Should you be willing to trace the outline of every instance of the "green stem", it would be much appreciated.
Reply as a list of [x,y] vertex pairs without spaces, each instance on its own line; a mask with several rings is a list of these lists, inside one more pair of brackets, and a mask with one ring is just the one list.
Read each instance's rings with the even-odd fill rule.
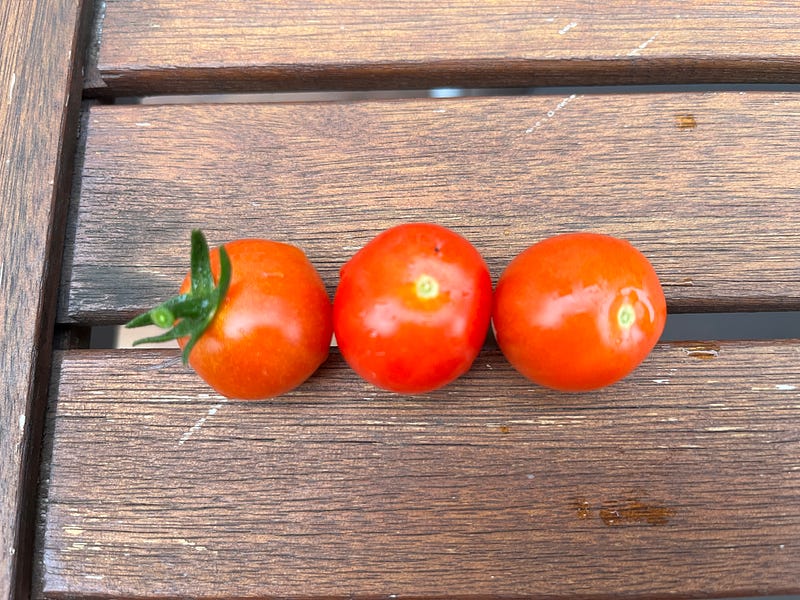
[[136,340],[133,345],[168,341],[188,336],[189,340],[184,348],[182,356],[184,364],[188,363],[189,354],[212,321],[227,292],[230,282],[232,269],[230,259],[224,246],[219,248],[220,264],[220,273],[219,282],[215,284],[211,269],[209,248],[205,237],[201,230],[193,230],[191,237],[191,266],[190,275],[191,281],[190,292],[175,296],[128,322],[125,327],[132,328],[148,325],[154,325],[169,330],[160,335]]

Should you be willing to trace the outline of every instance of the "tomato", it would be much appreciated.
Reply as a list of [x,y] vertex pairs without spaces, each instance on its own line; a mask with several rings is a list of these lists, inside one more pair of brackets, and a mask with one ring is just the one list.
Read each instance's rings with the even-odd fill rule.
[[[182,322],[178,319],[177,332],[165,334],[162,339],[176,338],[185,352],[188,348],[188,363],[210,386],[224,396],[241,399],[261,399],[280,395],[300,385],[318,368],[328,355],[332,337],[332,305],[320,277],[301,249],[291,245],[262,239],[240,239],[223,245],[230,264],[230,278],[223,295],[207,323],[190,337],[188,329],[178,330]],[[193,269],[186,277],[173,304],[165,303],[175,314],[169,317],[180,317],[182,310],[188,324],[195,315],[194,310],[205,310],[197,301],[220,281],[221,261],[219,248],[210,251],[210,269],[214,281],[194,283],[204,275],[194,264],[196,253],[193,239]],[[164,326],[171,326],[173,318],[167,318]],[[187,308],[194,301],[200,308]],[[209,258],[208,249],[205,245],[206,265]]]
[[492,320],[498,344],[509,362],[524,375],[538,384],[563,391],[587,391],[609,385],[628,375],[644,360],[659,339],[666,321],[666,303],[657,275],[648,260],[628,242],[606,235],[591,233],[573,233],[555,236],[535,244],[515,257],[498,280],[495,292]]
[[426,223],[410,223],[391,228],[378,235],[353,256],[342,268],[333,308],[335,336],[343,357],[357,373],[375,385],[398,393],[424,393],[438,388],[454,380],[469,369],[483,344],[489,327],[491,308],[491,279],[485,262],[477,250],[462,236],[442,226]]

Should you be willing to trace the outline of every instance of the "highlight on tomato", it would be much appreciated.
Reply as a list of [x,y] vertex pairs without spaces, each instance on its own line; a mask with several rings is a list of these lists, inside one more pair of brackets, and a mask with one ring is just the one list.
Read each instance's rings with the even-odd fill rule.
[[647,258],[627,241],[598,233],[572,233],[554,236],[533,245],[514,258],[499,278],[495,291],[492,321],[498,345],[508,360],[519,372],[540,385],[564,391],[589,391],[613,384],[633,371],[648,355],[660,337],[666,321],[666,301],[656,273]]
[[191,268],[177,295],[128,323],[127,328],[153,324],[170,330],[161,335],[139,340],[134,344],[166,341],[176,339],[183,350],[182,357],[211,387],[226,397],[241,399],[262,399],[282,395],[303,383],[327,358],[332,338],[332,305],[321,278],[302,250],[292,245],[263,239],[238,239],[210,251],[202,231],[196,230],[192,232]]
[[362,378],[379,387],[399,393],[425,393],[441,387],[457,378],[469,369],[481,348],[488,332],[491,310],[491,280],[486,263],[471,243],[459,234],[439,225],[428,223],[408,223],[391,228],[381,233],[362,248],[342,267],[333,307],[334,333],[343,357]]

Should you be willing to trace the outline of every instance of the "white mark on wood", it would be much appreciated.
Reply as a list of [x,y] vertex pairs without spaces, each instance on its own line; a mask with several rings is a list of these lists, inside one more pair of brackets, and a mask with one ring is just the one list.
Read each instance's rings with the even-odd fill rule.
[[555,19],[554,17],[550,17],[544,20],[551,23],[555,21]]
[[12,102],[14,87],[15,89],[16,79],[16,74],[12,72],[10,79],[8,93],[8,103],[10,104]]
[[784,548],[785,550],[785,546],[784,544],[780,544],[779,547],[779,549],[783,550]]
[[197,551],[206,551],[208,550],[206,546],[203,546],[191,541],[184,539],[178,539],[177,542],[181,545],[188,546],[192,548]]
[[443,113],[447,112],[446,109],[442,108],[438,108],[440,109],[436,109],[432,112],[437,113]]
[[555,116],[560,111],[577,97],[576,93],[571,95],[563,99],[552,109],[548,110],[545,116],[535,123],[533,127],[526,129],[525,133],[532,133],[535,129],[540,127]]
[[63,532],[67,535],[74,536],[79,536],[83,534],[84,533],[84,529],[75,527],[65,527]]
[[577,27],[578,23],[576,22],[571,22],[565,26],[561,29],[558,31],[559,35],[563,35],[565,34],[576,27]]
[[102,575],[94,575],[88,574],[90,575],[85,575],[85,579],[89,580],[93,580],[100,581],[102,580],[106,577]]
[[642,50],[646,48],[656,39],[660,32],[658,32],[652,36],[647,40],[639,45],[639,46],[628,52],[628,56],[639,56]]
[[797,386],[789,384],[776,384],[774,389],[781,391],[792,391],[797,389]]
[[24,433],[25,429],[26,420],[26,416],[25,414],[21,414],[18,421],[19,423],[19,427],[20,431]]
[[728,426],[720,426],[718,427],[706,427],[704,431],[711,432],[731,432],[742,431],[746,429],[744,427]]
[[532,480],[535,479],[535,475],[533,474],[527,474],[526,477],[528,480]]
[[658,384],[669,384],[670,379],[653,379],[652,382]]
[[224,400],[211,407],[205,415],[198,420],[191,428],[184,432],[178,442],[179,446],[184,444],[187,441],[202,428],[209,418],[213,417],[227,400]]
[[152,124],[149,122],[136,122],[136,126],[139,127],[152,127]]

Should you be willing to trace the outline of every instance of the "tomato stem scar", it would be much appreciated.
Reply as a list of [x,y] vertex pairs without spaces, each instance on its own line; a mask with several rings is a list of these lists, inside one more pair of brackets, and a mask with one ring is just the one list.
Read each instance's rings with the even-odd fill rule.
[[436,298],[439,294],[439,285],[437,280],[433,277],[426,274],[422,274],[417,279],[415,284],[416,292],[418,298],[427,300]]
[[635,309],[631,304],[625,303],[619,308],[617,315],[617,320],[620,327],[627,329],[633,325],[636,319]]

